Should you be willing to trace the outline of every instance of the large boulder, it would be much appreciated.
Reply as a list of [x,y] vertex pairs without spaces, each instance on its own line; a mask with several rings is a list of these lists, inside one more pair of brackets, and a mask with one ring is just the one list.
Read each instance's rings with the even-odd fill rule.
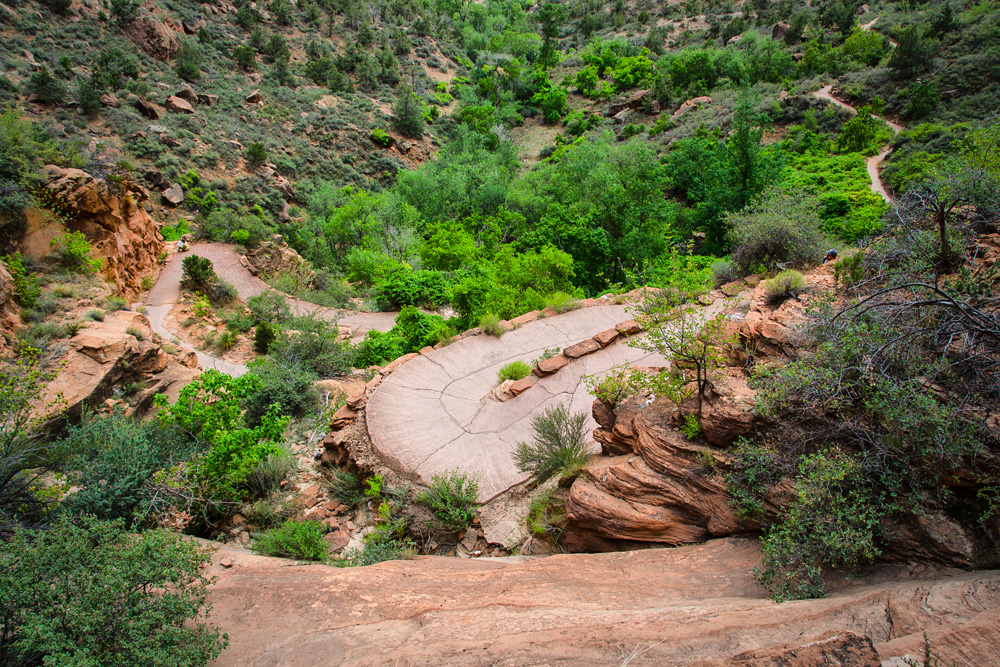
[[180,40],[174,31],[150,13],[147,9],[140,7],[136,15],[123,29],[125,36],[137,46],[156,60],[167,61],[174,59],[180,48]]
[[167,97],[165,103],[166,110],[176,113],[194,114],[194,109],[188,101],[180,97],[171,95]]
[[142,291],[142,278],[152,274],[163,245],[156,224],[142,207],[148,196],[145,189],[129,179],[121,181],[120,190],[112,190],[108,183],[78,169],[65,169],[49,164],[44,169],[47,180],[46,188],[56,199],[65,205],[65,216],[70,230],[83,232],[92,246],[93,255],[103,260],[102,272],[107,281],[117,286],[120,293],[130,299]]

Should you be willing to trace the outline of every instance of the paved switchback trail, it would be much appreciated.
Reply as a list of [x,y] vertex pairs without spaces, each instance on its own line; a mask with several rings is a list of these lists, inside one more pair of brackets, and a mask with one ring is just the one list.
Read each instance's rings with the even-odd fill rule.
[[[883,197],[886,202],[892,201],[880,177],[879,167],[891,151],[891,146],[885,145],[877,155],[866,158],[866,165],[871,184],[871,191]],[[853,107],[832,96],[832,84],[824,87],[814,92],[814,95],[846,110],[853,114],[857,114],[857,110]],[[883,118],[894,134],[897,134],[904,129],[901,125]]]
[[[155,284],[146,297],[147,316],[154,332],[166,339],[196,352],[201,368],[214,368],[232,375],[241,375],[247,371],[246,365],[233,363],[193,348],[176,337],[166,326],[167,315],[180,298],[180,283],[183,273],[182,266],[183,258],[191,254],[211,259],[215,273],[221,278],[233,285],[241,299],[245,300],[273,289],[250,272],[241,262],[241,257],[231,245],[222,243],[202,243],[191,246],[190,251],[183,253],[171,253]],[[336,320],[339,326],[350,328],[353,341],[361,339],[370,330],[387,331],[393,327],[396,313],[357,313],[342,315],[347,311],[319,306],[285,295],[286,300],[294,314],[301,315],[311,313],[328,320]]]
[[[425,484],[435,475],[456,467],[479,479],[481,502],[486,502],[528,478],[516,468],[512,455],[517,443],[533,441],[532,418],[548,407],[565,402],[573,413],[582,412],[588,415],[587,427],[590,432],[597,426],[591,415],[592,398],[583,379],[588,375],[605,375],[614,366],[625,364],[659,367],[670,365],[668,359],[626,345],[622,338],[595,352],[573,360],[555,374],[538,379],[531,388],[502,403],[487,397],[498,384],[497,371],[506,364],[519,359],[529,364],[547,349],[562,349],[610,329],[630,318],[625,305],[597,305],[550,317],[534,320],[498,338],[483,335],[468,337],[412,359],[384,378],[367,401],[366,415],[368,431],[375,451],[392,467]],[[722,299],[703,309],[709,317],[722,310]]]

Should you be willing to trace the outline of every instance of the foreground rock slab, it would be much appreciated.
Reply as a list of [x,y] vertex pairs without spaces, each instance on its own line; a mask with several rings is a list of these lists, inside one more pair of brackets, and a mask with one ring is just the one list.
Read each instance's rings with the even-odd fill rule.
[[[881,567],[864,579],[835,584],[828,598],[775,605],[754,582],[750,571],[760,560],[754,540],[726,539],[675,549],[558,556],[531,560],[427,558],[346,569],[269,559],[225,546],[216,553],[210,574],[219,577],[209,596],[214,608],[208,619],[230,635],[230,644],[215,664],[219,667],[432,665],[493,666],[505,667],[619,665],[634,652],[630,665],[872,665],[872,653],[848,633],[870,638],[882,662],[906,655],[921,658],[924,629],[943,664],[993,664],[1000,635],[1000,571],[964,572]],[[227,570],[218,563],[227,556],[235,565]]]

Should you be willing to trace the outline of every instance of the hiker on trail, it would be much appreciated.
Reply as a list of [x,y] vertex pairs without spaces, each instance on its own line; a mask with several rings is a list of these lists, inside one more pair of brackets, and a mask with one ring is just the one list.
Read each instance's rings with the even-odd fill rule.
[[832,249],[827,251],[824,259],[823,264],[834,261],[838,255],[837,251],[834,249]]

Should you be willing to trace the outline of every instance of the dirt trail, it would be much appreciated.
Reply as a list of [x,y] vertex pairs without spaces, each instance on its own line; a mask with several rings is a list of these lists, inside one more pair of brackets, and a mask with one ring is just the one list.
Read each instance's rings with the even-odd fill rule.
[[[177,345],[195,351],[202,368],[214,368],[232,375],[241,375],[247,371],[247,367],[195,349],[172,334],[170,328],[169,312],[180,299],[180,286],[183,257],[191,254],[210,259],[217,276],[233,285],[242,301],[273,289],[253,274],[241,263],[241,257],[230,244],[218,243],[204,243],[191,246],[189,253],[171,253],[155,284],[146,297],[145,303],[147,314],[154,332]],[[393,327],[396,313],[355,313],[344,315],[346,311],[319,306],[291,297],[285,296],[293,313],[298,314],[314,313],[327,320],[337,320],[339,326],[349,328],[354,341],[360,340],[370,330],[387,331]]]
[[[866,166],[870,179],[872,192],[881,195],[886,202],[891,202],[892,198],[885,188],[880,176],[879,167],[891,151],[891,146],[886,145],[877,155],[866,158]],[[828,101],[856,115],[857,110],[853,107],[832,96],[832,84],[824,87],[814,92],[815,96]],[[895,135],[904,129],[903,126],[883,118]]]

